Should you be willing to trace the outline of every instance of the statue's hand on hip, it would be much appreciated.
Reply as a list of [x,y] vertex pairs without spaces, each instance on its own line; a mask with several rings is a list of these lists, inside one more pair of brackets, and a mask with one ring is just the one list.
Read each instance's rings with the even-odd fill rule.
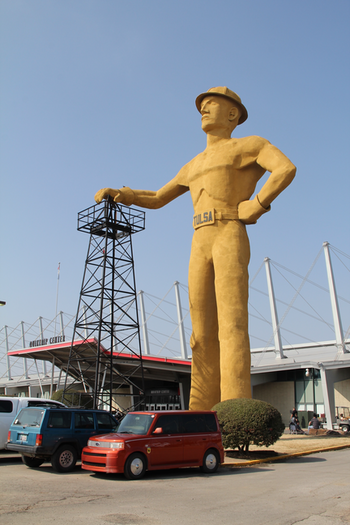
[[238,215],[239,219],[245,224],[255,224],[260,217],[265,213],[270,210],[270,206],[266,209],[260,204],[257,194],[253,200],[242,201],[238,206]]

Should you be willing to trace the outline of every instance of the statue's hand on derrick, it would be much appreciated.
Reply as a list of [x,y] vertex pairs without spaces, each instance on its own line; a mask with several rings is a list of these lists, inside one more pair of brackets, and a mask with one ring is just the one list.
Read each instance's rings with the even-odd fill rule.
[[95,195],[95,200],[97,204],[101,203],[103,199],[107,199],[110,195],[114,201],[114,202],[123,204],[129,206],[133,203],[134,193],[131,189],[127,187],[122,187],[124,188],[118,189],[104,188],[98,191]]

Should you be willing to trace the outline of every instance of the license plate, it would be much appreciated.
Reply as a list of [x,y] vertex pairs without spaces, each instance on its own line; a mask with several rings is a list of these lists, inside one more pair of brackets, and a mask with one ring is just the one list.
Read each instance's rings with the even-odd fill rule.
[[20,434],[19,437],[21,442],[27,441],[27,435],[23,434]]

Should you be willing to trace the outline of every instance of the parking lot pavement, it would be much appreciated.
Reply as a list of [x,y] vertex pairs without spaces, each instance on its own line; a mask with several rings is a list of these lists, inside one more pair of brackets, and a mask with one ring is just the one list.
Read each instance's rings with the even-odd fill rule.
[[214,523],[248,525],[255,523],[259,525],[276,524],[280,525],[301,523],[306,524],[337,525],[349,523],[350,509],[349,497],[350,483],[347,466],[350,460],[350,449],[316,454],[275,463],[265,463],[243,468],[220,468],[216,475],[204,475],[197,469],[182,469],[146,473],[144,480],[128,481],[121,475],[97,475],[81,470],[79,466],[70,474],[56,474],[48,462],[37,469],[29,469],[17,458],[13,461],[0,460],[0,521],[2,525],[37,525],[51,523],[58,525],[105,525],[111,523],[117,525],[177,525],[199,523],[205,525]]

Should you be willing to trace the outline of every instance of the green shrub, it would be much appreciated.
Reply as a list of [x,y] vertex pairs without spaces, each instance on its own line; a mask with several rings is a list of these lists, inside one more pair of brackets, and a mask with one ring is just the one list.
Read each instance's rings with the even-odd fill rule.
[[63,403],[69,407],[77,407],[81,406],[87,408],[92,408],[93,404],[92,397],[88,394],[83,393],[85,392],[68,391],[63,395],[63,388],[54,392],[51,398],[53,400],[59,401]]
[[222,435],[223,444],[224,448],[237,448],[242,452],[248,453],[250,444],[261,446],[269,446],[276,442],[283,433],[285,426],[282,421],[281,413],[271,405],[262,401],[251,399],[233,399],[218,403],[213,408],[217,413]]
[[62,399],[63,389],[60,389],[53,393],[51,397],[51,400],[62,402]]

